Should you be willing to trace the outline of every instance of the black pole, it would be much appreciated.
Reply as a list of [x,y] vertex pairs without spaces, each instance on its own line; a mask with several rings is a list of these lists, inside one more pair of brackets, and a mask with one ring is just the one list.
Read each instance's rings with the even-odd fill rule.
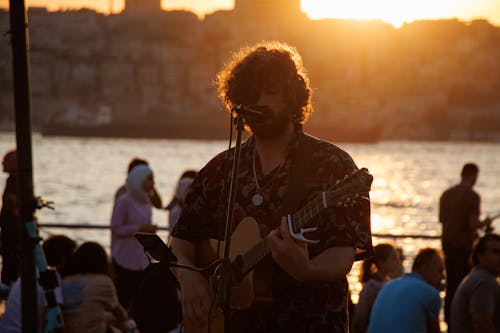
[[231,288],[233,285],[231,267],[231,262],[229,256],[230,249],[231,235],[233,228],[233,211],[236,198],[236,192],[237,174],[239,167],[241,148],[242,134],[244,127],[244,119],[242,115],[237,115],[235,121],[237,133],[231,176],[230,192],[228,200],[228,206],[225,226],[224,249],[223,263],[220,280],[217,289],[216,300],[216,304],[221,307],[224,313],[224,331],[229,333],[229,328],[231,312]]
[[34,221],[35,217],[36,201],[34,197],[32,165],[31,110],[31,98],[29,68],[29,55],[28,50],[29,40],[26,10],[24,0],[10,0],[10,26],[13,61],[14,98],[16,129],[16,139],[18,163],[18,193],[20,213],[19,223],[21,232],[22,270],[21,275],[22,333],[38,333],[38,303],[35,264],[33,253],[34,245],[28,235],[26,226]]

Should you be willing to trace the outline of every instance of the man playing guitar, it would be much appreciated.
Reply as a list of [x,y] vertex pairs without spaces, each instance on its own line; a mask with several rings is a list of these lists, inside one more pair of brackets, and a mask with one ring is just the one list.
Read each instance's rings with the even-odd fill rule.
[[[262,42],[253,47],[242,49],[217,77],[219,95],[229,109],[241,104],[253,112],[245,114],[246,127],[253,134],[242,146],[236,185],[236,196],[233,213],[234,229],[238,226],[237,222],[249,217],[255,219],[272,255],[255,267],[255,300],[250,307],[231,316],[231,327],[225,332],[348,332],[347,298],[348,286],[346,276],[355,260],[359,260],[371,255],[370,205],[366,192],[362,198],[342,207],[327,207],[324,194],[325,207],[311,218],[311,225],[318,229],[314,233],[301,233],[293,229],[294,238],[281,208],[288,189],[290,173],[298,163],[296,156],[305,139],[302,126],[312,111],[309,82],[299,55],[294,48],[280,42]],[[200,254],[207,252],[208,239],[223,240],[230,187],[230,167],[234,156],[232,149],[216,156],[202,169],[190,188],[178,223],[173,231],[172,249],[180,264],[200,266]],[[334,145],[315,138],[307,160],[307,171],[300,182],[300,203],[305,204],[322,191],[326,191],[358,169],[349,154]],[[193,270],[177,269],[182,295],[183,320],[203,327],[208,321],[212,306],[213,290],[205,276]],[[270,291],[264,298],[259,295],[262,290]],[[310,240],[306,242],[296,241],[301,236]],[[257,273],[261,269],[268,274]]]

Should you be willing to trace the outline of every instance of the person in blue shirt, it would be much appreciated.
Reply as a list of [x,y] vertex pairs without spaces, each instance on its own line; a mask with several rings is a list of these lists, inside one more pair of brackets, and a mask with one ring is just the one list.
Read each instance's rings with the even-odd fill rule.
[[399,332],[412,333],[422,332],[435,333],[440,332],[439,323],[439,313],[441,306],[440,290],[444,290],[445,269],[442,254],[438,249],[426,248],[420,251],[415,258],[412,268],[412,273],[391,281],[384,286],[376,298],[371,314],[368,332],[373,333]]

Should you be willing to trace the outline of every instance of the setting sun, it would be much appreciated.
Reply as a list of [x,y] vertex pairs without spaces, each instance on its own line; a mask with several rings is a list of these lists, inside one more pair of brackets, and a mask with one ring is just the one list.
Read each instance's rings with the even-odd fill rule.
[[[401,27],[404,22],[411,22],[416,20],[429,19],[455,18],[468,21],[479,18],[486,19],[496,25],[500,25],[500,1],[496,0],[422,0],[418,1],[412,0],[357,0],[343,1],[333,0],[329,1],[319,0],[301,0],[301,9],[312,19],[332,18],[381,20],[391,24],[396,27]],[[122,11],[126,0],[25,0],[27,6],[45,6],[50,10],[75,9],[83,7],[90,8],[106,13],[112,12],[116,13]],[[221,9],[230,11],[234,6],[234,0],[157,0],[162,3],[162,8],[166,10],[177,9],[184,9],[192,11],[201,17]],[[0,8],[8,8],[8,0],[0,0]]]
[[370,0],[332,1],[302,0],[302,9],[309,17],[314,19],[334,17],[336,18],[357,19],[378,19],[391,24],[396,27],[400,27],[405,22],[409,22],[420,19],[433,18],[452,17],[467,7],[468,0],[430,0],[412,1],[390,0],[380,0],[376,1]]

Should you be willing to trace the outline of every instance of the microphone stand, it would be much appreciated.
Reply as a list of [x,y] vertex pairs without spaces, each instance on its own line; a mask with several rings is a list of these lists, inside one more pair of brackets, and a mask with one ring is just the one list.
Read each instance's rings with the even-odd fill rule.
[[229,325],[230,309],[231,289],[232,285],[231,266],[229,255],[231,237],[231,233],[233,228],[233,209],[236,196],[236,186],[237,172],[239,168],[241,145],[241,139],[244,126],[244,117],[240,114],[236,113],[234,123],[236,124],[237,134],[231,175],[230,192],[228,202],[228,206],[226,218],[226,225],[224,241],[224,255],[221,261],[220,279],[218,281],[215,300],[216,305],[220,306],[224,314],[224,331],[228,333]]
[[[229,256],[231,234],[233,227],[233,209],[236,196],[236,187],[237,173],[239,166],[241,148],[242,134],[244,127],[244,123],[243,110],[238,109],[231,110],[234,118],[234,124],[236,125],[237,133],[231,176],[230,191],[228,202],[228,206],[226,218],[224,244],[224,254],[222,259],[217,260],[206,267],[197,267],[180,264],[168,258],[152,258],[161,262],[166,260],[170,267],[176,267],[200,272],[211,271],[216,267],[213,273],[217,282],[217,286],[215,298],[215,305],[221,308],[224,314],[224,331],[228,332],[229,325],[231,290],[233,280],[232,277],[231,262]],[[209,317],[209,327],[211,325]]]

